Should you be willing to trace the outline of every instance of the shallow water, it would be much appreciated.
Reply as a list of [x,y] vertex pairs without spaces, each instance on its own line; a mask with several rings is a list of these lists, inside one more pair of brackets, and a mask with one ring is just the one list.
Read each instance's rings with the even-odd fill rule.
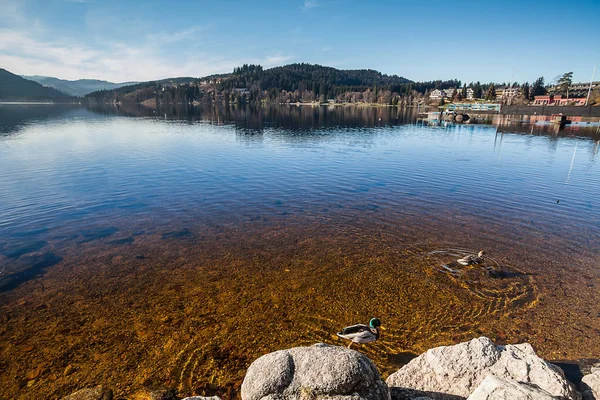
[[[45,106],[0,106],[0,354],[0,397],[29,398],[35,395],[54,399],[83,386],[103,384],[124,395],[147,383],[173,386],[182,394],[218,394],[235,397],[247,366],[261,354],[290,346],[320,342],[343,344],[334,335],[343,326],[379,317],[387,329],[379,342],[361,348],[386,375],[426,348],[486,335],[502,343],[529,340],[542,356],[552,359],[573,359],[598,356],[599,300],[600,167],[596,164],[599,136],[594,120],[560,130],[535,118],[519,116],[481,117],[479,124],[439,125],[418,119],[414,112],[389,108],[329,108],[293,107],[180,110],[62,108]],[[454,260],[483,248],[489,256],[485,265],[460,266]],[[75,368],[71,375],[62,374],[68,364]]]

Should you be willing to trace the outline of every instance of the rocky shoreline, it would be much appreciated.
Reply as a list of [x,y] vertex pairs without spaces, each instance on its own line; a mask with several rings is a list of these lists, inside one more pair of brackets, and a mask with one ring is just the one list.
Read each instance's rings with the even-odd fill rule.
[[[357,400],[536,400],[562,399],[567,400],[600,400],[600,365],[592,367],[590,373],[584,376],[577,386],[567,380],[562,369],[555,365],[538,357],[529,343],[502,346],[496,345],[484,336],[467,342],[430,349],[414,359],[384,380],[371,360],[360,352],[342,347],[319,343],[309,347],[297,347],[267,354],[254,361],[248,369],[241,390],[242,400],[324,399]],[[151,387],[146,387],[126,398],[136,400],[175,400],[180,399],[174,389]],[[111,390],[102,387],[81,390],[66,397],[62,400],[115,400]],[[194,396],[182,400],[218,400],[216,396],[212,397]]]

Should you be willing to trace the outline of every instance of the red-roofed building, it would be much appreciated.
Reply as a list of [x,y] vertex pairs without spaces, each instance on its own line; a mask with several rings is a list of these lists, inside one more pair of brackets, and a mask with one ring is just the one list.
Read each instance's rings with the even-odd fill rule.
[[553,96],[549,95],[545,95],[541,96],[535,96],[534,102],[531,104],[536,105],[547,105],[552,104],[553,100]]
[[581,106],[585,105],[587,99],[583,98],[563,98],[562,95],[545,95],[543,96],[535,96],[534,102],[531,104],[536,105],[552,105],[561,106],[575,104],[573,105]]

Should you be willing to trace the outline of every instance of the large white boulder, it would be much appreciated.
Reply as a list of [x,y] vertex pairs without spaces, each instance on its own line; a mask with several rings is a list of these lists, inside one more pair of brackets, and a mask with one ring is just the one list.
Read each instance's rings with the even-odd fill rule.
[[541,389],[521,383],[511,379],[505,379],[499,378],[493,375],[488,375],[468,398],[467,400],[554,400],[558,399],[547,392]]
[[262,356],[252,363],[247,372],[241,388],[242,400],[280,399],[340,399],[390,400],[388,388],[374,365],[367,357],[356,351],[342,347],[317,344],[310,347],[299,347],[279,351]]
[[446,395],[468,397],[488,375],[514,380],[518,382],[538,387],[553,396],[571,400],[578,400],[582,397],[565,378],[561,369],[538,357],[529,344],[497,346],[488,338],[483,337],[452,346],[444,346],[431,349],[414,359],[405,366],[388,377],[387,386],[408,388],[438,394],[435,398],[444,399]]
[[600,368],[594,368],[592,373],[584,376],[581,382],[581,389],[584,400],[600,400]]

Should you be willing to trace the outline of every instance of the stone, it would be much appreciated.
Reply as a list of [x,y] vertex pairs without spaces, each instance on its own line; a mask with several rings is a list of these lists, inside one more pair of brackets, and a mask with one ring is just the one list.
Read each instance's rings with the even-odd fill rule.
[[332,346],[320,343],[309,347],[298,347],[286,350],[277,351],[260,357],[251,364],[247,372],[241,388],[242,400],[279,400],[309,398],[316,399],[390,400],[390,394],[388,389],[375,366],[367,357],[356,351],[337,346]]
[[448,399],[447,395],[468,397],[488,375],[492,374],[499,378],[511,379],[518,382],[536,386],[554,396],[572,400],[578,400],[582,397],[565,378],[561,369],[538,357],[529,344],[497,346],[488,338],[482,337],[452,346],[444,346],[431,349],[411,361],[402,368],[388,377],[387,382],[388,386],[406,388],[427,392],[429,397],[436,399]]
[[536,387],[521,383],[511,379],[505,379],[499,378],[493,375],[488,375],[468,398],[467,400],[554,400],[558,399],[547,392]]
[[582,378],[580,386],[582,394],[584,400],[600,400],[600,368],[592,368],[593,373],[586,375]]
[[176,391],[173,389],[160,386],[146,386],[136,392],[131,398],[133,400],[177,400]]
[[99,386],[95,388],[91,388],[83,389],[63,398],[62,400],[113,400],[113,392],[109,389]]
[[30,371],[26,376],[28,380],[29,379],[32,380],[37,378],[41,373],[43,368],[39,367],[34,370]]
[[67,365],[67,366],[64,371],[63,374],[65,376],[71,375],[74,371],[75,373],[75,368],[71,365]]

